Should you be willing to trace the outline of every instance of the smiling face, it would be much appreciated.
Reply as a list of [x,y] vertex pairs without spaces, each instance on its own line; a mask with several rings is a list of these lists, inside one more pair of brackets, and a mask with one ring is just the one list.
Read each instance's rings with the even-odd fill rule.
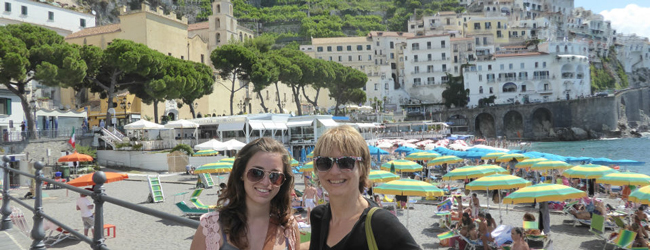
[[[316,171],[321,184],[327,191],[330,195],[330,197],[343,196],[358,196],[360,193],[359,188],[358,190],[360,177],[359,163],[357,161],[354,168],[351,171],[347,170],[341,170],[337,164],[333,163],[332,167],[327,171]],[[341,153],[338,149],[333,149],[330,153],[321,155],[321,156],[326,157],[338,158],[344,156],[354,156]]]
[[[278,153],[258,152],[252,156],[248,162],[242,178],[244,182],[244,187],[246,194],[246,201],[247,205],[258,205],[269,206],[272,199],[278,194],[280,187],[272,184],[269,178],[269,173],[283,173],[283,168],[282,155]],[[262,179],[256,182],[249,180],[248,176],[251,169],[258,169],[264,171],[264,175]]]

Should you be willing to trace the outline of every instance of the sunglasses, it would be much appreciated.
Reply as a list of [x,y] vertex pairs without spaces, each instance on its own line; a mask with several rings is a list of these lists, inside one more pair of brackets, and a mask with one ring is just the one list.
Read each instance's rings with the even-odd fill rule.
[[246,175],[248,180],[255,183],[261,181],[267,174],[268,172],[268,177],[272,185],[279,186],[280,186],[284,183],[285,179],[285,175],[284,174],[280,172],[270,171],[265,171],[260,169],[252,168],[248,170],[247,175]]
[[353,170],[357,161],[361,161],[363,157],[345,156],[336,158],[328,157],[323,157],[319,156],[314,158],[314,164],[317,170],[321,172],[325,172],[330,170],[335,162],[340,170],[345,172],[349,172]]

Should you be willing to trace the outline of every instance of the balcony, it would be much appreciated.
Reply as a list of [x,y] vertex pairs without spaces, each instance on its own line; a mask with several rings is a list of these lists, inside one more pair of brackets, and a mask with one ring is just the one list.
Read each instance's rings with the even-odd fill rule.
[[520,81],[524,81],[528,80],[528,77],[526,76],[522,76],[524,77],[518,77],[519,82]]
[[536,91],[540,94],[552,94],[553,92],[553,90],[549,88],[548,89],[544,89]]
[[550,79],[549,76],[543,75],[541,76],[535,76],[534,75],[533,80],[545,80]]
[[488,78],[487,81],[487,83],[494,83],[495,81],[495,79],[493,78]]

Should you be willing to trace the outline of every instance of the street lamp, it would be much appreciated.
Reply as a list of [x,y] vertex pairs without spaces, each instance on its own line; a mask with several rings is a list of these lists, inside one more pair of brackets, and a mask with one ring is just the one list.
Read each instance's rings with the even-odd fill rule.
[[120,107],[124,109],[124,116],[125,116],[124,124],[125,126],[128,122],[127,113],[127,108],[129,108],[131,107],[131,103],[129,102],[127,102],[126,97],[120,102]]

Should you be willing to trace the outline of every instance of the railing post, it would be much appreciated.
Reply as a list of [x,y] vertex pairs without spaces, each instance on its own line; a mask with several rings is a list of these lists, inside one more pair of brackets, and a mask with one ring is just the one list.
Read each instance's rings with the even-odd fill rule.
[[101,249],[102,247],[106,247],[103,229],[104,222],[103,221],[103,206],[104,202],[103,197],[105,195],[103,186],[107,179],[105,174],[102,170],[94,173],[92,179],[95,184],[94,193],[92,197],[94,201],[95,205],[95,209],[94,232],[92,248],[95,249]]
[[10,201],[9,196],[9,189],[10,189],[8,164],[10,159],[6,154],[2,159],[4,168],[3,170],[3,202],[2,207],[0,211],[2,214],[2,218],[0,230],[7,230],[12,228],[12,223],[10,217],[12,212],[9,206]]
[[31,234],[33,241],[30,250],[39,249],[46,249],[45,245],[43,241],[44,237],[45,237],[43,217],[42,216],[43,212],[42,201],[42,179],[41,181],[42,170],[44,166],[43,162],[39,161],[34,164],[35,172],[35,180],[36,185],[35,190],[35,195],[34,208],[35,210],[33,220],[34,221],[33,228]]

